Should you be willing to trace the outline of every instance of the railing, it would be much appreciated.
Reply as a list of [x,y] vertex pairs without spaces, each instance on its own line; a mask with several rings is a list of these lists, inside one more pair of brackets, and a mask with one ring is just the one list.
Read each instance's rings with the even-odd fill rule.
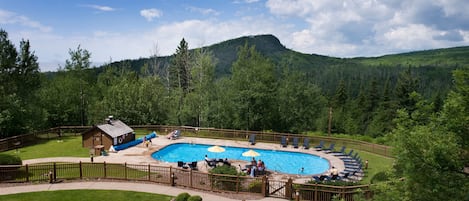
[[[173,130],[177,129],[181,130],[184,136],[188,136],[204,138],[245,140],[247,141],[250,134],[256,134],[256,142],[280,143],[281,136],[286,136],[288,140],[294,137],[298,137],[301,143],[305,138],[309,138],[311,146],[318,144],[320,140],[326,143],[336,143],[337,146],[342,145],[346,146],[349,148],[361,150],[387,157],[392,157],[392,147],[355,140],[339,138],[318,136],[310,136],[298,134],[271,132],[236,130],[226,129],[205,128],[181,126],[149,125],[135,125],[131,128],[138,129],[145,129],[149,131],[157,131],[157,133],[167,133]],[[90,126],[62,126],[29,134],[0,139],[0,151],[4,151],[19,148],[37,143],[42,140],[56,139],[62,136],[71,135],[78,135],[92,127]]]
[[36,164],[16,166],[12,165],[8,166],[0,166],[0,182],[56,182],[64,180],[79,179],[112,179],[132,181],[145,181],[209,191],[251,194],[289,199],[319,201],[330,201],[335,195],[347,201],[353,201],[353,195],[359,192],[364,193],[365,197],[371,197],[368,185],[356,186],[335,186],[315,184],[301,184],[293,183],[291,179],[284,181],[269,180],[266,176],[260,177],[238,176],[214,174],[178,168],[161,166],[129,164],[93,163],[52,163]]
[[392,147],[365,142],[357,140],[322,136],[310,136],[298,134],[272,132],[252,131],[238,130],[224,129],[206,128],[182,126],[147,125],[136,125],[131,128],[138,129],[145,129],[149,131],[157,131],[157,133],[167,133],[173,130],[178,129],[182,131],[182,135],[187,136],[204,138],[240,140],[248,140],[250,134],[255,134],[256,142],[280,143],[281,137],[284,136],[291,142],[294,136],[299,138],[299,142],[303,142],[304,138],[310,138],[310,146],[318,145],[320,141],[324,141],[327,144],[334,143],[338,146],[345,146],[348,148],[365,151],[387,157],[392,157]]

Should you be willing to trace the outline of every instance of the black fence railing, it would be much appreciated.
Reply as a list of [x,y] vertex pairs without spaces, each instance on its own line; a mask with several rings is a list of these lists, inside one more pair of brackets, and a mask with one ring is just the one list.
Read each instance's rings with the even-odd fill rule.
[[352,186],[335,186],[316,184],[303,184],[293,183],[291,178],[286,181],[271,180],[265,176],[260,177],[238,176],[218,174],[214,174],[186,169],[162,166],[130,164],[94,163],[57,163],[48,163],[14,166],[0,166],[0,182],[23,182],[56,182],[64,180],[83,179],[108,179],[134,181],[144,181],[189,188],[217,192],[222,192],[252,194],[289,199],[320,201],[330,201],[335,196],[343,199],[347,201],[353,201],[353,196],[358,193],[363,193],[364,196],[369,198],[371,195],[368,185]]

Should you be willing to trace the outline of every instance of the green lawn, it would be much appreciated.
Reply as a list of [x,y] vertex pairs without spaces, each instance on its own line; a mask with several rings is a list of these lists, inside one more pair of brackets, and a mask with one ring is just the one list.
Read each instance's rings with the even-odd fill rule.
[[[82,139],[81,134],[77,136],[66,136],[59,140],[41,140],[38,144],[30,146],[25,147],[18,149],[18,153],[14,150],[3,152],[9,154],[14,155],[18,154],[21,159],[24,160],[37,158],[56,157],[89,157],[89,149],[82,147]],[[140,138],[152,132],[151,131],[145,130],[136,130],[136,138]]]
[[0,200],[5,201],[22,201],[26,200],[43,201],[61,201],[65,200],[70,201],[89,201],[102,200],[125,201],[131,200],[146,201],[167,201],[171,200],[172,196],[139,192],[127,191],[105,190],[61,190],[59,191],[50,191],[36,192],[24,193],[5,195],[0,195]]
[[3,153],[5,153],[14,155],[18,154],[21,159],[24,160],[37,158],[56,157],[68,157],[66,156],[75,157],[89,157],[89,149],[82,147],[82,140],[81,136],[66,136],[59,140],[41,140],[41,142],[35,145],[25,147],[18,149],[18,153],[14,150],[7,151]]
[[365,184],[371,183],[370,182],[372,178],[376,173],[384,171],[389,170],[392,166],[394,159],[385,157],[375,154],[367,152],[362,151],[358,151],[359,155],[364,163],[366,159],[367,160],[369,161],[368,169],[364,170],[365,174],[364,178],[361,182]]

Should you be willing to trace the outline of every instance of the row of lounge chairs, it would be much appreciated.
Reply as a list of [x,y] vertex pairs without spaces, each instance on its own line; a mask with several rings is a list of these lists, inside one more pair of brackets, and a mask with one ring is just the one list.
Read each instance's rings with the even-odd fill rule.
[[[310,139],[308,138],[304,138],[302,147],[305,149],[309,149],[310,147],[309,143]],[[299,138],[297,137],[293,137],[292,146],[294,148],[299,148]],[[288,145],[287,139],[286,136],[282,136],[281,138],[281,142],[280,143],[282,147],[287,147]]]
[[349,150],[347,154],[346,149],[343,145],[339,151],[335,151],[335,143],[331,143],[328,148],[324,145],[324,141],[320,141],[319,145],[315,146],[316,150],[323,151],[327,154],[331,154],[340,159],[344,162],[345,167],[344,171],[340,172],[337,178],[333,178],[330,176],[324,175],[312,177],[314,178],[312,179],[318,182],[320,181],[337,180],[352,181],[358,179],[358,177],[363,176],[363,162],[357,152],[354,153],[354,150],[352,149]]
[[[282,147],[286,147],[288,146],[287,137],[282,135],[280,143]],[[251,145],[255,145],[256,141],[256,135],[254,134],[250,134],[249,137],[249,141],[248,141]],[[293,148],[299,148],[299,138],[294,136],[292,144]],[[303,142],[303,143],[302,147],[305,149],[309,149],[310,147],[309,143],[310,139],[309,138],[305,138]]]

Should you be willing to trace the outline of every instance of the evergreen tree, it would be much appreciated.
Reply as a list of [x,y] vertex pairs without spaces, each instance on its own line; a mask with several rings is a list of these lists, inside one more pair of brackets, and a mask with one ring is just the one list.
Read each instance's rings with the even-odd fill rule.
[[20,41],[20,51],[19,55],[13,44],[8,38],[8,34],[4,30],[0,30],[0,81],[2,84],[0,88],[0,136],[4,137],[14,135],[23,134],[32,130],[36,127],[41,127],[43,116],[42,108],[37,107],[37,102],[34,97],[36,89],[40,88],[39,70],[36,56],[31,51],[29,41]]
[[410,67],[405,70],[399,75],[395,90],[395,97],[397,102],[398,108],[402,108],[409,112],[410,115],[415,108],[415,102],[410,98],[410,94],[417,91],[418,84],[418,80],[412,72]]
[[292,72],[286,69],[284,71],[282,77],[279,82],[278,90],[276,99],[279,113],[278,121],[275,125],[275,130],[296,133],[304,131],[318,130],[316,123],[321,116],[324,116],[327,108],[326,99],[321,94],[319,87],[308,82],[306,76],[296,71]]
[[234,100],[236,105],[235,118],[236,128],[245,128],[248,130],[260,130],[272,128],[272,118],[274,116],[275,109],[273,108],[274,102],[274,93],[276,89],[276,83],[273,63],[256,51],[254,46],[250,47],[246,44],[238,51],[238,59],[233,63],[231,80],[233,84],[233,88],[236,94]]

